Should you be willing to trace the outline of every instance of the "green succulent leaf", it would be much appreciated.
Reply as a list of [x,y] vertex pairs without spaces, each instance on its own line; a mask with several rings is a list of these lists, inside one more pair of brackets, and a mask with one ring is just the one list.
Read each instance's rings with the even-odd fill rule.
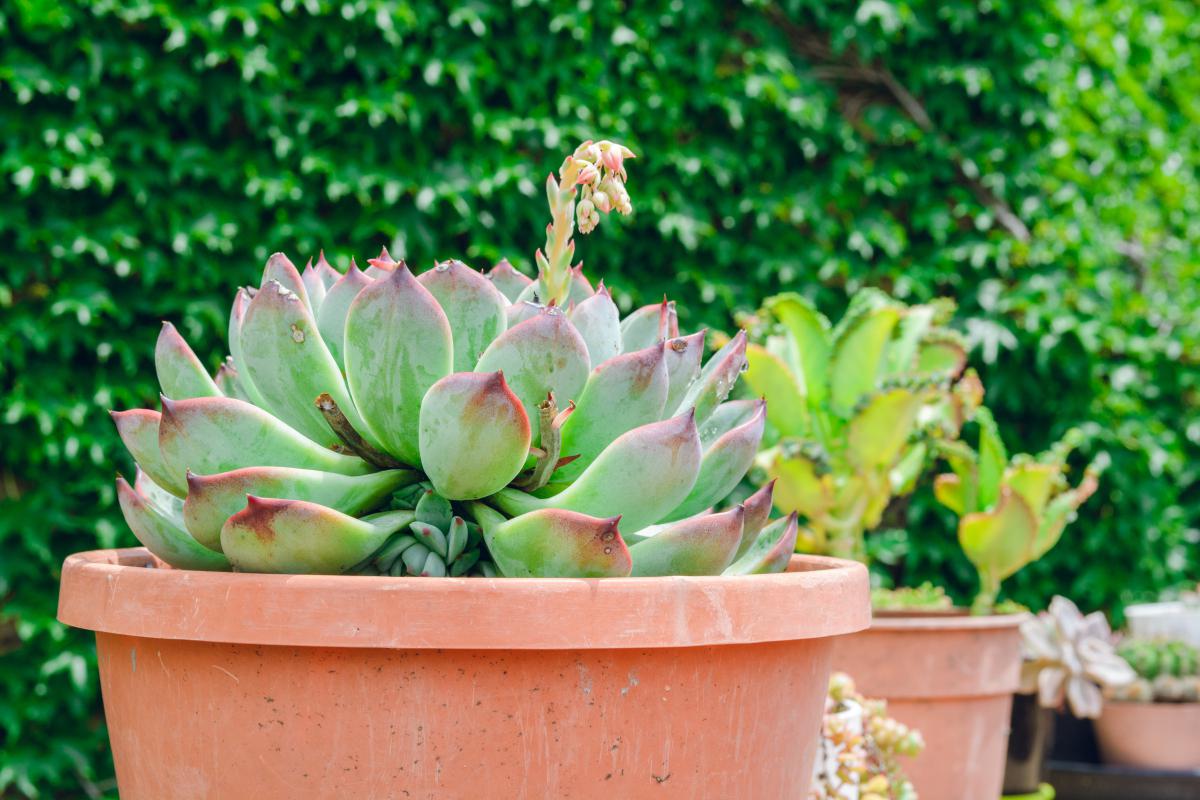
[[322,505],[352,516],[358,516],[379,507],[395,489],[414,483],[421,478],[420,474],[409,470],[387,470],[364,475],[353,476],[315,470],[283,467],[249,467],[211,475],[187,474],[188,493],[182,511],[184,524],[194,538],[211,549],[220,551],[220,532],[226,520],[245,507],[247,496],[302,500]]
[[444,530],[450,525],[453,517],[453,507],[449,500],[432,490],[424,490],[421,495],[415,507],[416,520]]
[[511,516],[541,509],[552,508],[569,510],[595,517],[605,514],[616,514],[622,518],[622,530],[632,534],[662,518],[686,498],[698,475],[702,455],[699,437],[693,417],[688,414],[641,426],[623,434],[610,444],[573,484],[551,497],[540,498],[512,489],[501,490],[491,501]]
[[640,307],[621,320],[620,329],[623,353],[639,350],[661,343],[674,334],[669,333],[672,318],[675,312],[673,303],[665,299],[659,304],[652,304]]
[[901,309],[890,304],[857,311],[849,311],[833,344],[830,366],[830,402],[835,411],[842,416],[849,416],[862,397],[874,389],[882,369],[888,342],[902,315]]
[[484,276],[457,259],[440,263],[416,278],[435,298],[449,321],[453,343],[453,371],[466,372],[472,369],[489,344],[507,328],[507,300],[495,285]]
[[589,357],[589,362],[594,368],[622,352],[622,341],[620,325],[619,312],[608,290],[601,285],[595,294],[576,305],[569,311],[568,317],[584,341]]
[[223,526],[220,539],[223,553],[237,570],[248,572],[303,574],[341,574],[363,562],[380,548],[392,534],[410,524],[414,518],[413,511],[394,511],[358,519],[318,504],[299,500],[269,499],[249,496],[244,509],[230,517]]
[[706,331],[702,330],[690,335],[670,339],[663,344],[668,376],[669,388],[664,408],[664,413],[673,413],[681,404],[687,392],[698,378],[701,372]]
[[561,577],[588,578],[629,576],[631,568],[630,553],[618,529],[619,517],[599,518],[568,510],[547,508],[534,510],[507,520],[480,504],[473,504],[489,551],[500,573],[506,577]]
[[188,344],[171,323],[164,321],[155,349],[155,363],[158,380],[163,394],[176,399],[206,396],[222,396],[223,394]]
[[699,472],[694,485],[683,502],[665,516],[665,520],[676,520],[698,514],[729,495],[740,482],[753,463],[761,441],[766,419],[766,402],[760,401],[736,401],[724,404],[722,408],[738,403],[749,407],[742,413],[749,413],[747,419],[719,436],[703,453]]
[[784,436],[801,436],[810,428],[808,407],[795,373],[778,357],[759,345],[749,344],[746,349],[748,367],[744,379],[755,395],[765,398],[767,402],[767,417],[774,429]]
[[300,272],[285,254],[277,252],[271,255],[266,263],[258,291],[261,291],[273,282],[278,284],[290,293],[296,295],[312,313],[313,307]]
[[360,475],[372,471],[370,466],[359,458],[340,454],[322,447],[256,406],[231,398],[195,398],[177,401],[163,398],[163,410],[159,427],[159,449],[171,483],[160,483],[168,488],[181,482],[186,488],[186,474],[189,470],[202,476],[256,466],[276,466],[318,470],[346,475]]
[[616,437],[636,427],[657,421],[661,418],[668,391],[668,377],[663,347],[658,345],[613,357],[592,370],[573,411],[561,428],[561,454],[579,457],[555,471],[554,480],[565,481],[577,478]]
[[319,333],[337,363],[344,368],[345,361],[344,353],[346,321],[351,304],[361,291],[372,282],[353,261],[345,274],[338,277],[337,281],[329,288],[316,317]]
[[185,475],[169,467],[159,448],[159,432],[161,416],[159,412],[147,409],[132,409],[125,411],[112,411],[110,416],[124,445],[133,457],[138,466],[148,474],[154,482],[182,499],[187,493]]
[[351,399],[339,366],[322,340],[310,309],[299,296],[275,281],[269,281],[257,293],[247,309],[241,332],[244,369],[250,373],[267,409],[286,423],[322,446],[337,444],[339,440],[314,402],[321,393],[328,393],[357,430],[373,444],[378,445],[364,425]]
[[739,505],[727,511],[688,518],[671,524],[652,536],[634,544],[629,548],[632,559],[632,575],[636,577],[675,575],[718,575],[731,564],[741,543],[745,510]]
[[794,552],[798,529],[797,515],[793,513],[785,517],[777,519],[762,529],[751,545],[721,574],[728,575],[743,575],[777,573],[785,570]]
[[346,321],[345,355],[347,379],[356,406],[383,449],[405,464],[420,466],[419,423],[422,400],[432,385],[451,372],[453,363],[453,337],[447,317],[433,295],[416,280],[403,264],[362,290],[351,304]]
[[743,525],[741,541],[735,555],[735,559],[743,556],[755,540],[760,532],[768,523],[773,503],[773,491],[776,480],[772,479],[756,491],[742,503],[744,510]]
[[1034,559],[1034,546],[1038,528],[1036,517],[1020,494],[1007,487],[1002,487],[995,509],[965,515],[959,521],[959,540],[965,554],[981,573],[996,585]]
[[140,543],[156,556],[178,569],[220,571],[229,569],[229,564],[224,556],[205,547],[190,536],[178,516],[131,487],[123,477],[118,476],[116,483],[118,501],[126,521]]
[[507,330],[493,341],[474,368],[477,373],[502,371],[509,386],[522,403],[533,430],[534,441],[540,441],[538,406],[552,393],[562,408],[570,400],[578,398],[587,380],[590,369],[586,344],[564,314],[554,307]]
[[515,303],[524,290],[533,283],[532,279],[516,270],[507,259],[502,259],[487,272],[487,277],[506,298],[510,303]]
[[873,395],[851,419],[846,432],[847,453],[851,463],[860,468],[890,468],[896,461],[915,430],[918,415],[925,399],[918,393],[905,389],[892,389]]
[[728,397],[739,377],[746,367],[746,336],[744,331],[739,331],[734,337],[712,356],[702,370],[699,377],[689,388],[675,413],[680,414],[694,409],[697,424],[703,424],[717,407],[721,403]]
[[795,293],[784,293],[767,301],[766,308],[784,325],[794,342],[797,364],[789,365],[796,377],[800,394],[815,406],[820,405],[826,397],[829,377],[827,371],[831,346],[830,339],[830,323],[807,298]]
[[424,470],[438,493],[451,500],[479,499],[503,489],[523,469],[531,441],[530,420],[516,395],[508,388],[503,373],[459,372],[441,379],[430,388],[422,401],[419,422],[419,439]]

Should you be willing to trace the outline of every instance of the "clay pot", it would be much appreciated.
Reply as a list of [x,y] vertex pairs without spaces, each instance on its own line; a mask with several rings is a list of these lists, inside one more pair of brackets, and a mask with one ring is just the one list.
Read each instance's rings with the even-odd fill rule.
[[837,640],[833,668],[849,673],[862,695],[887,699],[889,715],[921,732],[927,745],[922,756],[901,761],[921,800],[994,800],[1001,795],[1013,692],[1018,689],[1021,658],[1019,626],[1025,614],[973,617],[964,613],[903,615],[879,613],[868,630]]
[[1104,706],[1100,717],[1093,722],[1101,756],[1105,763],[1117,765],[1163,770],[1188,771],[1200,770],[1200,703],[1148,703],[1107,701]]
[[803,798],[812,772],[835,636],[864,628],[870,620],[867,571],[858,563],[796,555],[786,573],[766,576],[603,579],[455,579],[261,575],[181,571],[166,567],[140,549],[77,553],[64,564],[58,619],[95,632],[107,720],[122,800],[281,798],[686,798]]

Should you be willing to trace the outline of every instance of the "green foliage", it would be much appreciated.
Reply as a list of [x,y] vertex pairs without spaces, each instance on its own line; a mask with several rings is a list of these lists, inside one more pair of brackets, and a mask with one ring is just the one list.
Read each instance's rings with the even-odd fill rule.
[[[1200,27],[1190,0],[794,1],[779,8],[762,2],[637,4],[595,0],[584,12],[538,2],[478,2],[454,8],[365,0],[230,4],[16,0],[0,9],[0,184],[0,353],[0,453],[0,795],[101,795],[110,779],[89,637],[53,623],[58,564],[70,551],[133,543],[117,512],[112,469],[131,470],[104,410],[153,405],[155,322],[169,318],[190,341],[216,347],[228,313],[224,286],[254,280],[271,250],[327,254],[339,265],[382,244],[421,267],[453,254],[480,268],[505,253],[527,271],[541,239],[540,166],[574,141],[605,135],[647,154],[632,177],[638,213],[603,233],[610,258],[598,264],[624,311],[669,293],[691,314],[682,325],[728,327],[731,309],[751,310],[769,293],[800,290],[832,318],[842,315],[848,291],[875,284],[910,303],[954,295],[992,408],[1013,449],[1037,452],[1075,423],[1088,420],[1080,464],[1103,449],[1114,462],[1062,545],[1005,584],[1011,595],[1039,608],[1057,591],[1087,607],[1120,606],[1197,571],[1200,218],[1197,39]],[[953,516],[936,506],[926,485],[884,522],[908,534],[879,539],[893,580],[943,582],[961,600],[974,578],[953,537]],[[198,353],[210,370],[225,353]]]

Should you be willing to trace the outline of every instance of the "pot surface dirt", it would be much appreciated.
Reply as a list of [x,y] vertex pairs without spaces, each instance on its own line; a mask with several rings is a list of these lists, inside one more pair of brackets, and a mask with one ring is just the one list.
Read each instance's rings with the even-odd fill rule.
[[889,715],[921,732],[927,744],[924,752],[916,758],[902,762],[921,800],[996,800],[1000,795],[1003,781],[1012,698],[1018,687],[1021,656],[1019,626],[1025,614],[978,617],[944,614],[903,616],[878,614],[868,630],[836,640],[833,669],[849,673],[864,696],[887,699]]
[[1189,771],[1200,771],[1200,703],[1147,703],[1106,701],[1100,717],[1093,722],[1099,748],[1104,762],[1110,764],[1162,770]]
[[869,624],[868,580],[861,564],[797,555],[785,574],[747,577],[612,579],[448,579],[260,575],[190,572],[163,567],[142,549],[77,553],[64,563],[59,620],[96,631],[106,713],[122,800],[354,797],[459,800],[523,798],[752,798],[764,800],[804,797],[812,769],[834,638]]

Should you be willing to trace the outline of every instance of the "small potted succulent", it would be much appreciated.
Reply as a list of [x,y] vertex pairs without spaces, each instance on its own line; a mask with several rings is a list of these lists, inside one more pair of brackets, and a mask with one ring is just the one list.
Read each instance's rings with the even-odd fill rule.
[[886,701],[866,698],[857,691],[853,679],[842,672],[831,676],[813,782],[808,800],[916,800],[918,795],[899,764],[899,756],[916,757],[925,746],[921,734],[888,716]]
[[1180,640],[1130,638],[1118,645],[1118,653],[1136,673],[1136,681],[1109,690],[1103,712],[1094,723],[1098,745],[1105,763],[1162,770],[1200,771],[1200,649]]
[[1191,591],[1180,592],[1172,599],[1161,599],[1157,602],[1131,604],[1124,609],[1130,635],[1139,638],[1168,638],[1186,642],[1200,648],[1200,586]]
[[[603,283],[594,288],[573,262],[575,222],[587,234],[611,210],[629,214],[625,147],[605,141],[580,145],[545,184],[552,217],[534,279],[501,262],[487,276],[451,259],[416,275],[386,254],[341,273],[322,257],[301,272],[281,253],[269,258],[260,285],[238,289],[229,319],[229,359],[211,374],[173,327],[164,325],[155,353],[162,409],[115,412],[116,427],[137,464],[135,481],[116,480],[121,508],[142,549],[72,555],[64,565],[59,619],[96,632],[103,694],[122,797],[337,796],[641,796],[666,784],[676,797],[801,795],[811,773],[832,637],[864,627],[869,619],[867,576],[861,565],[794,555],[796,516],[771,518],[770,487],[725,510],[713,511],[751,466],[765,422],[761,401],[725,401],[745,363],[745,337],[736,337],[703,364],[704,332],[681,336],[671,303],[636,310],[623,320]],[[755,770],[744,770],[745,752],[755,752]]]
[[1005,795],[1034,794],[1041,785],[1045,755],[1053,735],[1054,711],[1066,709],[1076,718],[1094,720],[1101,715],[1104,693],[1118,690],[1134,681],[1137,675],[1115,649],[1113,634],[1103,613],[1098,611],[1084,616],[1075,604],[1065,597],[1055,596],[1045,611],[1021,623],[1022,657],[1021,686],[1014,699],[1004,786]]
[[[908,770],[915,786],[926,800],[996,797],[1002,784],[1008,710],[1020,676],[1019,626],[1024,615],[996,605],[999,582],[1052,547],[1076,508],[1094,490],[1096,468],[1090,468],[1080,488],[1068,489],[1062,474],[1074,433],[1042,457],[1015,456],[1010,463],[989,411],[982,406],[983,388],[975,373],[965,369],[966,350],[960,337],[945,326],[954,307],[946,302],[909,306],[870,288],[855,294],[843,319],[834,326],[804,298],[788,293],[768,300],[759,312],[742,320],[749,335],[747,385],[768,400],[768,422],[756,474],[773,482],[776,508],[801,515],[800,549],[866,559],[865,533],[877,525],[890,499],[910,492],[923,471],[940,457],[953,469],[936,482],[938,499],[960,515],[959,542],[980,574],[980,590],[971,609],[956,609],[939,587],[924,586],[874,592],[876,613],[871,630],[838,641],[834,668],[850,673],[865,693],[887,699],[896,718],[921,730],[937,758],[915,762]],[[974,450],[960,438],[969,421],[979,427],[980,445]]]

